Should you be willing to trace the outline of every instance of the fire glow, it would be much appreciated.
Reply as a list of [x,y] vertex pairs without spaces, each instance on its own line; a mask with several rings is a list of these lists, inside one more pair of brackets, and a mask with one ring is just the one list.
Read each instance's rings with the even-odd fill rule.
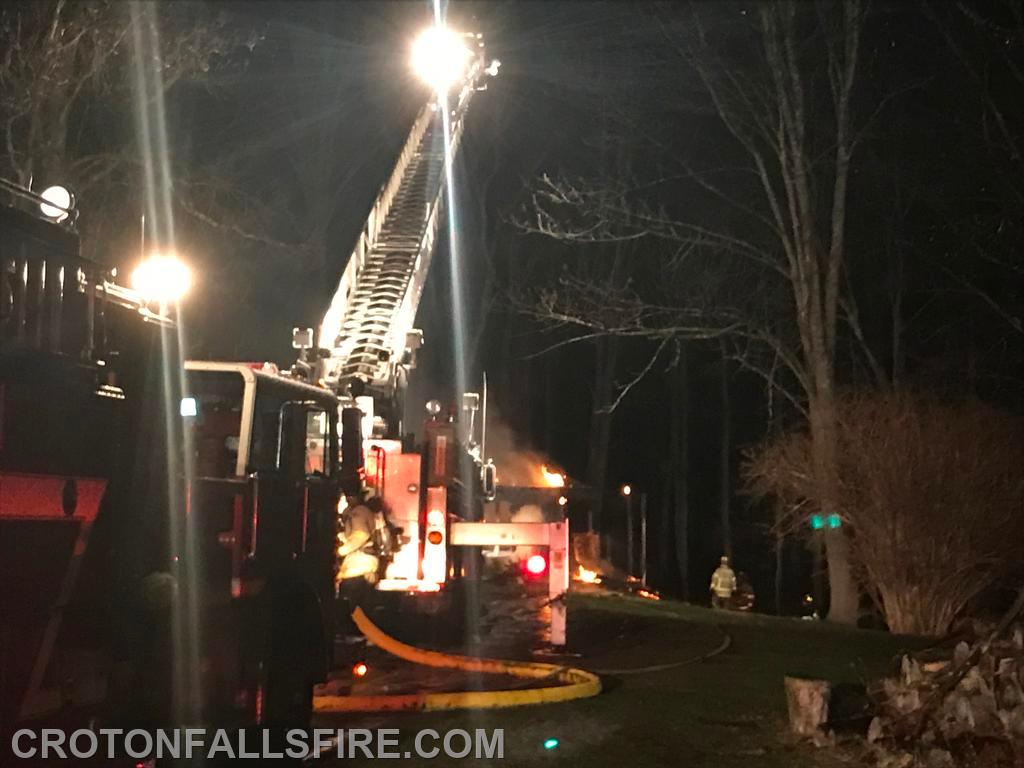
[[541,465],[541,473],[546,487],[559,488],[564,487],[565,483],[565,478],[561,473],[551,470],[545,465]]
[[599,584],[601,581],[599,574],[595,571],[587,569],[580,565],[575,576],[576,580],[584,583],[595,584]]

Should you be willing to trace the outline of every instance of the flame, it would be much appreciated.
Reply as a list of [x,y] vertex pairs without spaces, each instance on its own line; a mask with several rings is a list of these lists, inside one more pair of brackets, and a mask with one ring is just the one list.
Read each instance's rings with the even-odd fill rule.
[[565,478],[561,473],[549,470],[546,465],[541,465],[541,473],[543,477],[544,483],[547,487],[558,488],[564,487],[565,483]]
[[640,597],[653,600],[660,600],[660,596],[653,592],[649,591],[645,589],[640,589],[635,593]]
[[580,581],[585,583],[598,584],[601,580],[599,574],[595,571],[587,569],[580,565],[576,574],[575,578]]

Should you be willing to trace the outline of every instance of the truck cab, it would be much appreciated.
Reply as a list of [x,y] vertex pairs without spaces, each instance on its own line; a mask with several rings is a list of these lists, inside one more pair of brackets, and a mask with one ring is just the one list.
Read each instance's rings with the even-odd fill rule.
[[280,376],[272,367],[255,364],[191,361],[186,364],[179,411],[183,449],[184,519],[172,541],[171,574],[178,585],[180,624],[185,626],[183,658],[206,698],[193,704],[202,713],[232,710],[241,722],[301,725],[309,718],[313,683],[324,679],[330,663],[338,502],[341,490],[338,457],[338,400],[327,390]]

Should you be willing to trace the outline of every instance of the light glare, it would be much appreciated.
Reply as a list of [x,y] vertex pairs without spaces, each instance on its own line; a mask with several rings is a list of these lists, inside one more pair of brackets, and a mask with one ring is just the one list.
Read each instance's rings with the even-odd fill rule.
[[416,74],[436,91],[441,92],[446,91],[463,76],[471,53],[462,42],[460,35],[443,26],[435,26],[427,29],[416,39],[412,51],[412,67]]
[[138,265],[131,275],[131,285],[147,300],[163,302],[172,302],[181,299],[191,287],[191,272],[183,262],[172,256],[154,256]]

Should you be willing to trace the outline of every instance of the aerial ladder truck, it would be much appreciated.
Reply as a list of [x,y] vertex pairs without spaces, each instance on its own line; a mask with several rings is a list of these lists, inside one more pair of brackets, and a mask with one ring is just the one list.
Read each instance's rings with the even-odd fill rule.
[[[423,338],[415,326],[417,309],[435,252],[446,200],[447,176],[457,155],[471,101],[498,72],[499,61],[486,62],[482,34],[458,34],[445,27],[433,27],[421,36],[413,53],[413,67],[433,87],[428,101],[419,111],[393,170],[373,204],[318,329],[294,329],[292,345],[303,351],[291,374],[331,388],[342,402],[341,465],[346,484],[338,580],[362,579],[379,593],[391,593],[416,611],[443,612],[455,627],[462,615],[457,597],[465,576],[475,576],[473,546],[531,545],[546,548],[549,593],[557,599],[568,589],[568,528],[564,521],[551,524],[482,523],[482,502],[494,498],[498,472],[486,454],[486,393],[463,392],[457,415],[434,400],[427,403],[428,416],[419,440],[411,439],[405,420],[404,393]],[[553,601],[551,639],[557,645],[565,642],[565,604]],[[362,516],[361,533],[348,522]],[[371,513],[364,502],[368,494],[375,506]]]
[[[468,110],[476,92],[485,89],[487,77],[497,74],[498,63],[485,61],[482,36],[435,27],[424,35],[413,55],[414,65],[424,69],[451,64],[444,83],[424,72],[435,88],[417,116],[391,174],[373,204],[318,329],[295,329],[292,342],[303,354],[291,373],[332,389],[342,401],[342,468],[352,483],[346,495],[353,506],[368,494],[374,502],[372,512],[349,510],[348,516],[366,515],[362,525],[342,533],[340,579],[363,578],[381,592],[437,595],[464,570],[460,556],[449,548],[452,520],[473,518],[481,495],[492,493],[495,476],[493,465],[485,462],[473,435],[479,398],[472,392],[463,397],[461,419],[449,419],[435,400],[430,403],[421,441],[409,440],[404,417],[404,393],[423,335],[414,327],[417,309],[436,249],[446,198],[446,172],[458,152]],[[436,602],[427,596],[419,604]]]

